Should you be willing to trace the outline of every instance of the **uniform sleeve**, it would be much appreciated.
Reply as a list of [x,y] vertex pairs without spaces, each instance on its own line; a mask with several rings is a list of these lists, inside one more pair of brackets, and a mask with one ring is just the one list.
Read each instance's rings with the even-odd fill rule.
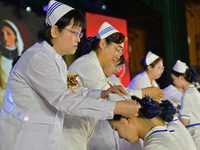
[[184,94],[181,101],[180,118],[181,117],[182,118],[189,119],[190,117],[190,113],[192,109],[192,103],[193,105],[191,98],[192,97],[188,94]]
[[132,89],[138,90],[141,89],[148,87],[148,80],[147,80],[140,75],[137,76],[131,80],[131,81],[127,87],[127,88]]
[[31,87],[43,100],[47,102],[58,110],[71,115],[76,115],[81,117],[85,116],[89,117],[93,117],[97,119],[102,119],[104,120],[113,118],[113,113],[115,106],[115,102],[105,100],[100,98],[96,99],[92,97],[99,97],[100,93],[98,90],[94,93],[86,88],[82,88],[76,93],[71,92],[71,90],[67,88],[66,84],[59,73],[59,69],[57,65],[48,56],[44,54],[39,55],[34,55],[30,61],[28,67],[26,71],[26,79],[28,83]]

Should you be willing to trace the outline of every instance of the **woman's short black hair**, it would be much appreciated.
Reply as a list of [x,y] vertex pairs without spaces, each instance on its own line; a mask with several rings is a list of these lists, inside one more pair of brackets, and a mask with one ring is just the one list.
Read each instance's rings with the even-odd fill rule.
[[[63,16],[57,21],[55,25],[58,27],[59,31],[62,31],[65,27],[69,25],[72,19],[74,19],[73,26],[73,27],[75,26],[82,27],[82,29],[85,29],[86,25],[86,21],[84,16],[82,12],[78,10],[73,9],[73,10],[70,11]],[[41,28],[38,32],[38,38],[40,42],[44,41],[44,40],[48,42],[52,47],[53,45],[51,39],[51,27],[50,25],[46,25],[46,23],[44,22]]]

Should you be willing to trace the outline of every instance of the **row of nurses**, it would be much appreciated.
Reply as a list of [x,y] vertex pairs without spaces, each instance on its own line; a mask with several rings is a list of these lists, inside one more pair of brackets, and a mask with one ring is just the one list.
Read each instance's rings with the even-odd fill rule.
[[83,13],[55,0],[51,0],[48,5],[48,9],[45,21],[38,34],[40,42],[35,43],[34,45],[24,52],[11,71],[7,82],[4,100],[1,108],[0,117],[0,150],[11,150],[16,149],[25,150],[29,149],[36,150],[57,150],[63,126],[64,116],[65,114],[83,117],[92,117],[103,120],[112,119],[115,113],[131,117],[135,116],[140,108],[139,105],[125,101],[117,102],[104,99],[112,92],[116,92],[120,94],[127,94],[123,88],[119,87],[113,87],[106,90],[91,90],[83,87],[78,89],[77,93],[73,93],[67,86],[67,75],[68,73],[66,64],[62,56],[74,54],[77,50],[77,46],[80,41],[83,34],[81,31],[86,27],[86,22]]
[[[79,79],[83,86],[92,89],[107,89],[111,87],[106,81],[104,73],[102,69],[105,66],[110,65],[115,62],[119,59],[122,52],[124,45],[125,36],[117,30],[110,24],[108,22],[104,22],[99,29],[98,32],[95,36],[87,38],[86,42],[84,45],[84,51],[87,53],[76,60],[70,65],[68,70],[75,74],[77,74]],[[70,148],[78,150],[88,149],[88,143],[93,133],[95,126],[98,121],[93,118],[85,117],[66,116],[64,123],[64,129],[62,135],[61,142],[63,146],[61,149],[68,147],[70,144]],[[99,124],[99,131],[94,132],[95,133],[100,132],[104,134],[97,134],[95,142],[89,145],[89,150],[92,144],[94,145],[95,149],[99,148],[100,149],[118,149],[118,143],[115,139],[115,136],[111,134],[107,137],[106,131],[112,130],[110,126],[107,121],[101,121]],[[162,90],[155,89],[151,89],[133,90],[127,90],[129,95],[133,95],[141,98],[142,97],[147,94],[153,97],[157,98],[165,96]],[[119,101],[123,99],[122,97],[118,97]],[[94,140],[96,135],[93,135]],[[66,141],[70,141],[67,144]],[[101,145],[98,148],[97,145]],[[68,123],[71,122],[71,124]]]

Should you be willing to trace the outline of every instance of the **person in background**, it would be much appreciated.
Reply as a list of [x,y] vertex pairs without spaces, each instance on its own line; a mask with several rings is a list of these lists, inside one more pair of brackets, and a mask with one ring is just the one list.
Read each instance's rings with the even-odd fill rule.
[[[89,141],[89,149],[92,150],[112,149],[120,149],[120,141],[118,133],[112,129],[108,121],[99,120],[97,124],[95,125],[94,132],[90,140]],[[106,78],[105,79],[107,83],[108,83],[110,87],[114,86],[121,85],[123,86],[120,80],[115,74],[116,73],[119,71],[120,71],[121,66],[125,63],[124,55],[122,54],[118,60],[117,59],[115,63],[111,63],[110,65],[106,65],[102,67],[104,73]]]
[[8,78],[10,72],[12,67],[12,62],[15,57],[21,55],[24,48],[23,40],[22,39],[19,31],[15,24],[11,21],[6,19],[4,21],[3,19],[0,25],[1,32],[0,39],[0,106],[2,105],[3,99],[5,92],[5,88]]
[[122,67],[122,66],[125,62],[125,59],[123,53],[118,60],[114,63],[111,63],[113,64],[107,66],[103,66],[103,71],[106,77],[106,81],[111,84],[110,86],[120,85],[124,86],[123,85],[121,82],[120,78],[115,75],[115,73],[117,73],[121,71]]
[[62,56],[65,55],[70,55],[75,53],[82,36],[82,31],[86,25],[85,17],[81,12],[69,6],[54,0],[51,0],[48,5],[47,14],[43,25],[38,33],[38,35],[40,42],[35,44],[24,52],[11,71],[6,87],[5,95],[0,114],[0,150],[11,150],[15,149],[26,150],[30,149],[35,150],[57,150],[63,126],[63,122],[65,114],[72,115],[92,117],[96,119],[112,119],[114,114],[120,114],[129,118],[137,116],[140,105],[133,102],[125,101],[120,101],[116,102],[107,100],[101,98],[107,98],[109,93],[114,92],[118,93],[120,96],[127,95],[126,91],[120,86],[110,88],[106,90],[90,90],[84,87],[77,89],[77,93],[74,93],[67,85],[67,77],[68,73],[66,64]]
[[177,61],[173,68],[171,72],[171,76],[173,80],[173,84],[179,88],[182,88],[184,91],[181,100],[181,107],[179,111],[180,115],[179,117],[184,126],[187,128],[191,135],[193,139],[197,149],[198,150],[200,149],[200,136],[199,138],[200,130],[200,94],[193,84],[191,83],[196,82],[197,82],[199,78],[194,68],[189,68],[185,63],[180,61],[181,60],[177,60]]
[[[114,117],[114,119],[109,121],[109,122],[114,130],[118,131],[120,138],[124,138],[125,139],[133,144],[137,143],[140,138],[144,140],[143,144],[144,144],[143,150],[196,150],[195,146],[192,140],[188,141],[186,140],[190,139],[185,136],[181,137],[179,133],[173,130],[168,128],[165,123],[171,123],[171,120],[172,122],[174,116],[173,116],[176,112],[173,105],[170,101],[166,100],[159,103],[154,101],[150,97],[146,97],[142,99],[137,99],[137,102],[139,102],[141,106],[140,110],[139,111],[139,116],[134,118],[129,119],[124,117]],[[136,150],[134,149],[129,149],[132,150]],[[175,129],[175,124],[174,127]],[[191,144],[186,144],[189,143]]]
[[[146,56],[146,58],[141,60],[141,64],[144,68],[144,71],[133,78],[127,87],[127,88],[132,89],[136,89],[136,90],[148,87],[155,87],[159,88],[159,86],[155,80],[160,78],[164,70],[163,61],[163,59],[157,55],[149,51]],[[141,138],[138,143],[134,145],[131,144],[126,142],[125,140],[123,143],[123,147],[131,147],[132,149],[141,150],[143,149],[143,142]]]
[[149,51],[146,56],[146,58],[141,60],[141,64],[144,68],[144,71],[133,78],[127,87],[130,89],[140,89],[148,87],[159,87],[155,80],[160,78],[164,70],[163,61],[163,59],[150,51]]

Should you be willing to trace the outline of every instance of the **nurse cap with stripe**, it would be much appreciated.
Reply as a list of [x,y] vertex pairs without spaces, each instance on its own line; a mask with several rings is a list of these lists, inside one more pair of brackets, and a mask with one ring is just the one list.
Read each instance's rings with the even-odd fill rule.
[[157,59],[160,57],[158,56],[150,51],[149,51],[146,56],[145,62],[147,66],[149,65]]
[[60,2],[58,2],[54,0],[50,0],[49,5],[48,3],[48,8],[45,21],[46,23],[46,25],[54,26],[59,19],[64,15],[70,11],[74,9],[74,8],[71,7],[67,5]]
[[187,67],[186,63],[182,62],[179,60],[178,59],[172,70],[174,70],[176,72],[184,74],[186,71],[187,68],[188,70],[188,65]]
[[96,36],[98,39],[104,39],[108,37],[109,36],[114,33],[115,33],[120,31],[117,30],[111,25],[107,22],[104,22],[101,26]]

